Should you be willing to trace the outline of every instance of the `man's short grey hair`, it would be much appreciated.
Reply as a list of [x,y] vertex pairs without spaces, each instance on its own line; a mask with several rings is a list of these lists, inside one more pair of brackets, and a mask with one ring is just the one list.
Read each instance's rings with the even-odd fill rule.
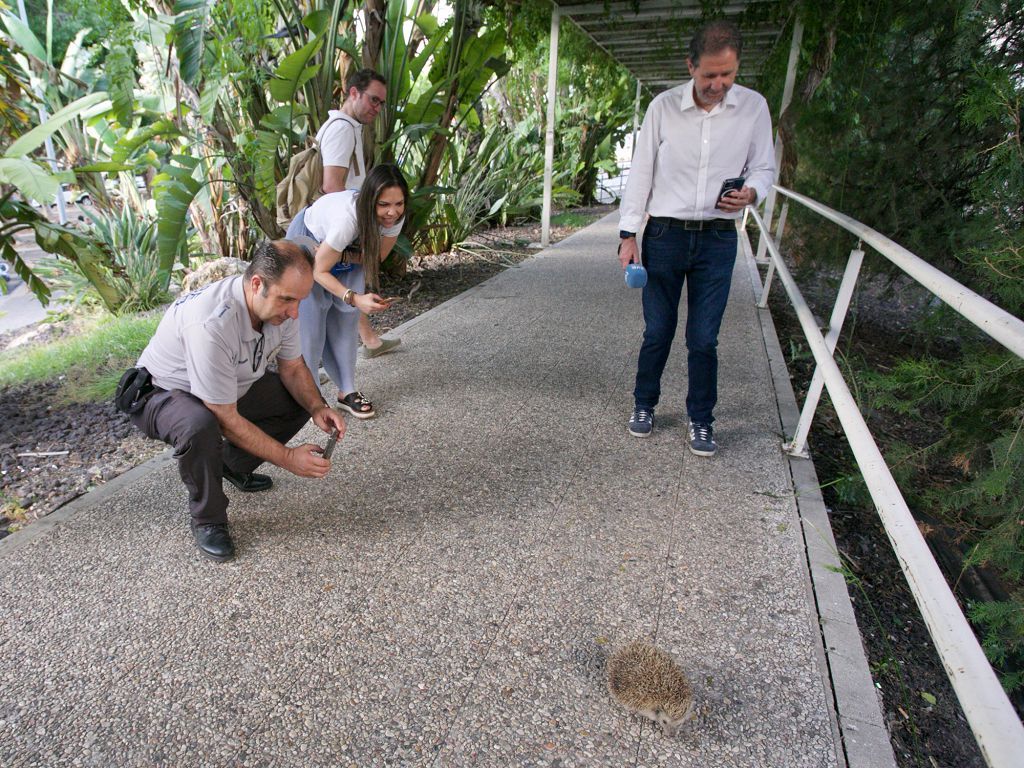
[[741,57],[742,37],[739,29],[733,22],[719,20],[708,23],[697,30],[690,43],[689,58],[692,65],[697,66],[703,54],[717,54],[727,49],[731,49],[736,53],[737,59]]
[[269,241],[265,240],[258,245],[245,272],[245,279],[249,280],[253,275],[259,275],[268,286],[276,284],[288,268],[293,267],[303,271],[313,269],[313,257],[303,248],[287,240]]

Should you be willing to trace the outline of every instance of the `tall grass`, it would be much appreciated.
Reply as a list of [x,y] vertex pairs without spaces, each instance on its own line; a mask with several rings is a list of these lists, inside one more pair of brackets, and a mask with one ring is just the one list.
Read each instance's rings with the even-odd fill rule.
[[118,380],[125,369],[134,364],[153,334],[162,316],[160,312],[104,318],[79,333],[36,347],[0,352],[0,387],[40,383],[54,385],[55,398],[77,402],[101,400],[112,396]]

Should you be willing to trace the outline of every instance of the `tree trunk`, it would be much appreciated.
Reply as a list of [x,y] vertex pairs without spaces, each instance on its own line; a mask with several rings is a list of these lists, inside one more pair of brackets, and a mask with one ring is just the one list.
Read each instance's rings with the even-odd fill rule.
[[231,131],[223,114],[222,107],[218,104],[214,111],[213,132],[216,138],[222,145],[233,169],[239,195],[247,202],[258,225],[267,237],[277,239],[283,236],[284,232],[277,224],[275,211],[264,206],[255,194],[255,188],[252,182],[254,175],[253,167],[236,145],[232,137]]
[[[387,0],[367,0],[365,5],[366,25],[367,32],[362,51],[362,65],[375,70],[379,70],[379,59],[386,27]],[[362,126],[363,138],[364,160],[367,169],[373,166],[375,157],[376,143],[376,132],[374,124]]]
[[779,185],[791,188],[795,176],[798,160],[795,131],[800,114],[805,106],[810,102],[818,88],[828,74],[832,64],[837,38],[836,23],[834,19],[825,31],[812,57],[810,67],[800,86],[798,98],[793,100],[779,119],[778,130],[783,146],[783,152],[779,174]]
[[426,162],[420,180],[420,186],[430,186],[436,182],[441,164],[448,141],[447,133],[458,106],[459,79],[455,75],[461,69],[461,58],[463,45],[468,35],[472,34],[470,27],[472,23],[469,5],[465,0],[458,0],[454,4],[454,15],[452,36],[448,51],[447,74],[453,79],[448,89],[448,95],[444,112],[437,131],[431,138]]
[[387,0],[366,0],[365,6],[366,24],[367,33],[363,44],[362,57],[362,66],[377,69],[385,27]]
[[445,111],[439,125],[440,130],[431,137],[427,158],[420,181],[420,187],[431,186],[436,182],[441,164],[448,141],[447,131],[452,121],[457,103],[458,79],[452,83]]

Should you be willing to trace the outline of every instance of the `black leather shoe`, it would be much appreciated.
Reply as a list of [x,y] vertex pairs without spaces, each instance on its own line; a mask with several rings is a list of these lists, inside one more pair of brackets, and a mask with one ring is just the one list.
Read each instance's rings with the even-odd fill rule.
[[223,477],[242,492],[257,492],[267,490],[272,487],[273,483],[272,479],[266,475],[255,473],[244,474],[233,471],[225,464],[223,467]]
[[224,562],[233,558],[235,554],[235,548],[226,524],[208,524],[191,527],[197,547],[202,555],[217,562]]

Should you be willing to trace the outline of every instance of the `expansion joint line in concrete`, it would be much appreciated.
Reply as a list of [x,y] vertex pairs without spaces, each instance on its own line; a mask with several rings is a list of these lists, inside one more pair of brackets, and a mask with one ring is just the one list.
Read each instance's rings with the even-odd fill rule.
[[[524,587],[521,580],[512,595],[507,608],[479,659],[461,701],[452,716],[444,733],[438,741],[432,767],[439,764],[441,750],[447,741],[476,685],[476,681],[499,637],[509,624],[509,618],[513,610],[519,603]],[[578,454],[561,495],[553,503],[553,514],[549,515],[541,533],[542,538],[548,537],[558,510],[562,507],[567,494],[580,473],[580,469],[583,459],[588,453],[589,442]],[[510,428],[520,419],[524,417],[517,413],[509,422]],[[528,572],[534,569],[524,568]]]
[[[815,578],[809,538],[813,525],[801,512],[798,488],[799,480],[794,473],[794,461],[809,460],[786,456],[786,468],[794,494],[794,503],[801,530],[802,543],[801,547],[810,585],[810,594],[815,614],[814,629],[820,641],[827,680],[835,680],[831,656],[822,618],[822,607],[818,584]],[[831,700],[837,726],[834,730],[838,739],[838,752],[836,756],[841,766],[850,766],[849,751],[845,734],[841,724],[842,719],[839,699],[835,685],[826,685],[824,677],[821,682],[825,697]],[[761,329],[761,341],[770,373],[770,378],[775,382],[776,374],[788,376],[788,371],[773,371],[774,356],[768,342],[769,325],[774,335],[774,323],[769,307],[755,309]],[[785,440],[784,408],[777,385],[773,387],[773,397],[782,430],[782,439]],[[820,537],[821,533],[816,530],[812,532]],[[840,556],[835,552],[838,561]]]

